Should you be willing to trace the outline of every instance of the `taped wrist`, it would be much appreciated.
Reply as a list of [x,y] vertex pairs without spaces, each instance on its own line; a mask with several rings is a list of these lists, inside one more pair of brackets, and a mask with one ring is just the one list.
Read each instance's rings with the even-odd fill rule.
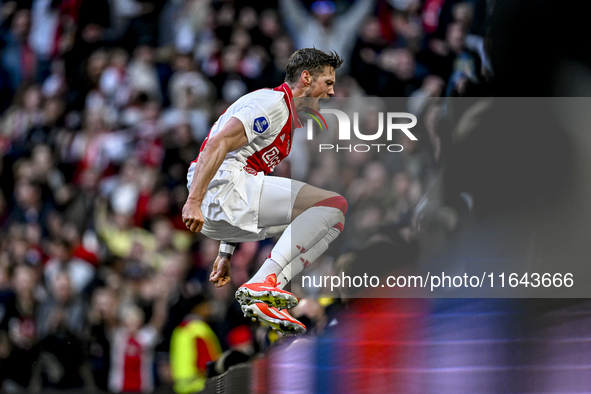
[[220,244],[219,252],[219,256],[226,257],[230,258],[233,254],[234,251],[237,244],[238,243],[227,242],[225,241],[221,241]]

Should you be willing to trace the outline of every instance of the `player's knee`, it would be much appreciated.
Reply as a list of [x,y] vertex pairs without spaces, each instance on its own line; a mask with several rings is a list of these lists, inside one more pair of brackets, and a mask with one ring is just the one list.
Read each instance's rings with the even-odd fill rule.
[[331,207],[339,209],[342,213],[344,215],[346,214],[348,207],[348,205],[346,199],[340,195],[336,195],[325,199],[315,204],[314,206],[318,206]]
[[340,232],[342,233],[344,231],[345,223],[345,217],[343,216],[339,223],[338,223],[332,227],[334,228]]

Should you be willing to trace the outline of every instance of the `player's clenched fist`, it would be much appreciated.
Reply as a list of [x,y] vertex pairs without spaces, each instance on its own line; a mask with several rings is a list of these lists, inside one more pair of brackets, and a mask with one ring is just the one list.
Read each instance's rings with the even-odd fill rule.
[[203,215],[200,208],[200,204],[188,200],[185,204],[182,211],[182,217],[183,221],[188,229],[194,232],[200,232],[202,228],[204,221]]
[[226,256],[222,256],[218,255],[213,265],[212,271],[210,275],[209,281],[215,284],[216,287],[221,287],[225,285],[230,282],[230,258]]

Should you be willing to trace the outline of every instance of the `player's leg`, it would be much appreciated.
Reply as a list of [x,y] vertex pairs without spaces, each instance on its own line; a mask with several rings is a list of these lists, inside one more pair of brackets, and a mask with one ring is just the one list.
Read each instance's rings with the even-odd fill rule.
[[319,205],[329,199],[334,202],[330,203],[334,205],[342,211],[346,211],[347,208],[345,199],[336,192],[329,191],[306,184],[304,185],[297,194],[292,211],[292,221],[296,219],[300,215],[312,207]]
[[[344,218],[329,230],[326,236],[315,245],[288,264],[279,274],[276,286],[282,290],[292,278],[304,270],[327,250],[330,243],[335,240],[344,228]],[[272,307],[268,306],[264,303],[252,303],[254,304],[241,306],[246,316],[250,316],[265,321],[274,328],[284,333],[300,334],[306,331],[306,326],[288,314],[283,316],[278,316],[278,313],[286,314],[285,310],[282,311]]]
[[[248,283],[261,283],[270,275],[277,277],[282,270],[292,261],[318,244],[312,255],[313,259],[307,259],[310,263],[326,250],[328,244],[322,241],[327,235],[329,244],[340,232],[338,223],[343,221],[346,210],[346,202],[344,198],[335,193],[327,191],[283,178],[268,177],[263,184],[259,217],[259,223],[260,227],[275,226],[286,221],[291,223],[285,230],[266,261],[259,270]],[[315,257],[316,251],[321,251]],[[289,208],[285,209],[288,203]]]
[[[260,196],[258,218],[258,226],[265,229],[265,233],[268,237],[282,234],[290,224],[293,209],[298,193],[305,183],[284,178],[268,176],[264,178]],[[279,308],[290,308],[298,304],[297,298],[290,293],[276,287],[276,277],[283,268],[273,260],[267,259],[252,278],[236,292],[236,298],[242,304],[250,304],[254,302],[264,302]]]
[[[307,266],[316,259],[328,248],[328,244],[338,236],[342,230],[344,222],[344,215],[347,209],[347,204],[344,198],[333,192],[329,192],[306,184],[300,190],[294,203],[292,214],[292,222],[286,229],[271,252],[270,259],[281,267],[281,271],[274,272],[278,275],[290,262],[299,261]],[[308,253],[311,258],[304,259],[302,255],[313,249],[312,253]]]
[[284,289],[287,284],[296,276],[313,263],[327,250],[331,242],[333,242],[340,234],[344,230],[344,217],[343,220],[331,228],[325,237],[307,251],[294,259],[279,273],[278,277],[277,287]]
[[[263,183],[261,194],[259,214],[259,227],[267,227],[269,236],[276,229],[283,230],[285,222],[290,223],[281,236],[277,244],[273,249],[270,256],[252,279],[237,290],[236,297],[241,303],[244,314],[266,322],[285,333],[300,333],[305,331],[305,326],[285,312],[276,308],[290,308],[296,305],[298,301],[292,294],[277,287],[277,276],[288,264],[285,256],[293,255],[293,260],[303,253],[310,252],[309,258],[314,260],[327,249],[330,241],[336,237],[342,228],[339,224],[343,221],[346,210],[346,201],[337,194],[324,191],[299,182],[283,178],[267,177]],[[296,242],[292,246],[292,240]]]
[[[297,299],[287,292],[283,291],[277,287],[277,277],[288,264],[317,245],[310,255],[313,257],[312,261],[325,251],[329,244],[341,231],[333,228],[343,220],[346,209],[346,201],[336,193],[330,192],[284,178],[268,177],[263,184],[260,203],[259,220],[259,226],[277,226],[283,221],[292,220],[271,252],[270,256],[263,264],[254,277],[237,291],[237,299],[242,303],[249,303],[261,301],[280,308],[291,307],[297,305]],[[322,242],[325,237],[328,237],[326,241]]]

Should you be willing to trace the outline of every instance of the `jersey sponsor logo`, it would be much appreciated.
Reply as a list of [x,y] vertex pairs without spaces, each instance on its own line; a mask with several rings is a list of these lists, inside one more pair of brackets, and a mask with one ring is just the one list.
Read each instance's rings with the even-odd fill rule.
[[273,147],[261,155],[264,161],[272,172],[273,168],[281,162],[281,160],[279,157],[280,152],[278,148],[277,147]]
[[253,129],[256,133],[263,133],[269,127],[269,123],[265,117],[259,117],[254,120]]

